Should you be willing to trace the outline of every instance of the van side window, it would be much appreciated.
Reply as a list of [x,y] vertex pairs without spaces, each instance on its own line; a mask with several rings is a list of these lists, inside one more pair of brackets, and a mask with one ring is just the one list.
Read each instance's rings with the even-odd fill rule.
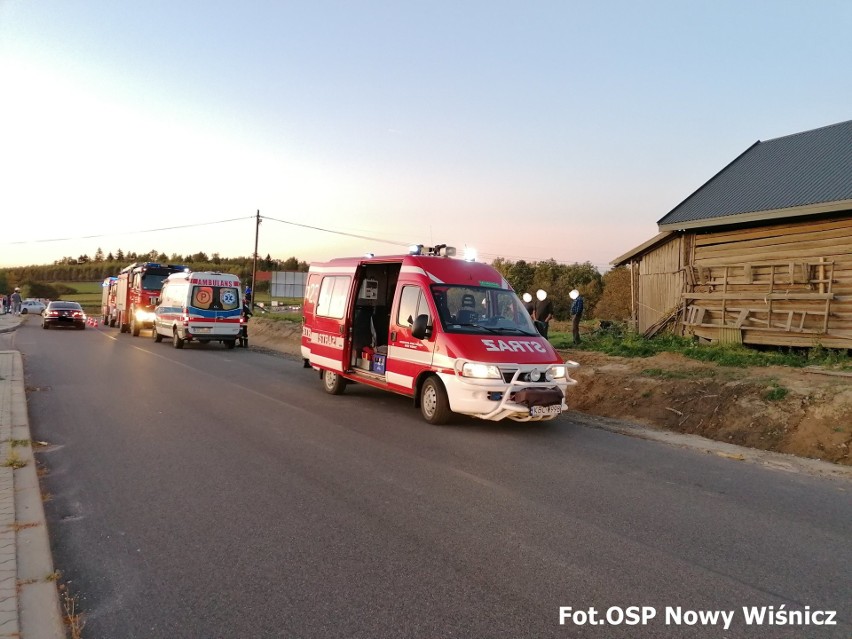
[[316,302],[319,285],[319,278],[315,275],[311,275],[307,286],[305,290],[304,300],[306,304],[313,304]]
[[419,286],[404,286],[401,293],[397,321],[397,325],[408,327],[418,315],[423,314],[429,316],[431,321],[431,313],[427,302],[422,290]]
[[343,319],[345,311],[347,298],[350,285],[350,276],[329,276],[324,277],[320,285],[319,298],[316,310],[316,314],[321,316],[339,319]]
[[166,285],[163,294],[161,304],[165,306],[183,306],[186,298],[188,288],[186,283],[173,282]]

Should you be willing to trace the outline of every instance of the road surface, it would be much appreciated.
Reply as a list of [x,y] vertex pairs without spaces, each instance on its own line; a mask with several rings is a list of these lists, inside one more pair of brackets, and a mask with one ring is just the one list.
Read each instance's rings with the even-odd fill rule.
[[[339,398],[323,393],[316,373],[302,368],[300,361],[213,344],[181,350],[106,328],[44,331],[31,320],[4,341],[24,354],[32,437],[48,444],[38,452],[55,563],[86,616],[85,638],[264,637],[462,638],[577,637],[852,637],[852,506],[850,482],[788,473],[587,427],[568,416],[543,424],[489,423],[463,418],[444,428],[427,425],[408,399],[353,385]],[[773,625],[789,610],[802,617],[801,625]]]

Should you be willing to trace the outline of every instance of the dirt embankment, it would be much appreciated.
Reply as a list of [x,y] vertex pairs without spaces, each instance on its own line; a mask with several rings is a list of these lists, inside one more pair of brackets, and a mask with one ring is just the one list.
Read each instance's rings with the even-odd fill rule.
[[[658,429],[693,434],[729,443],[852,465],[852,376],[781,367],[729,368],[694,361],[676,354],[662,354],[649,358],[623,358],[583,351],[564,351],[562,356],[582,364],[571,376],[579,382],[569,393],[568,403],[572,408],[585,413],[639,423]],[[251,318],[250,344],[294,355],[299,355],[300,324]]]

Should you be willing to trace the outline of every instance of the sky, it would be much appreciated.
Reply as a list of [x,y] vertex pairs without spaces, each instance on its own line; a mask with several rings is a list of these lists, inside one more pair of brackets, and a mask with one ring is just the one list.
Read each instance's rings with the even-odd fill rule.
[[[219,253],[223,257],[252,256],[257,236],[259,256],[310,261],[368,253],[397,255],[413,243],[475,248],[481,260],[591,262],[603,272],[614,259],[657,234],[656,222],[753,143],[852,119],[852,2],[845,0],[537,1],[374,2],[177,0],[138,2],[54,0],[0,0],[0,267],[43,264],[97,252]],[[263,218],[256,236],[256,212]]]

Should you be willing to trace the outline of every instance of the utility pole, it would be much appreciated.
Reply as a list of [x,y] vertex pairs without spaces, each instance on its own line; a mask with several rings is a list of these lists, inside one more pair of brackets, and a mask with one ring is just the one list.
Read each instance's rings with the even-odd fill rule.
[[251,296],[251,309],[255,309],[256,289],[257,289],[256,282],[258,251],[259,228],[261,223],[260,213],[257,209],[256,220],[256,230],[254,251],[253,260],[253,266],[251,284],[252,289]]

